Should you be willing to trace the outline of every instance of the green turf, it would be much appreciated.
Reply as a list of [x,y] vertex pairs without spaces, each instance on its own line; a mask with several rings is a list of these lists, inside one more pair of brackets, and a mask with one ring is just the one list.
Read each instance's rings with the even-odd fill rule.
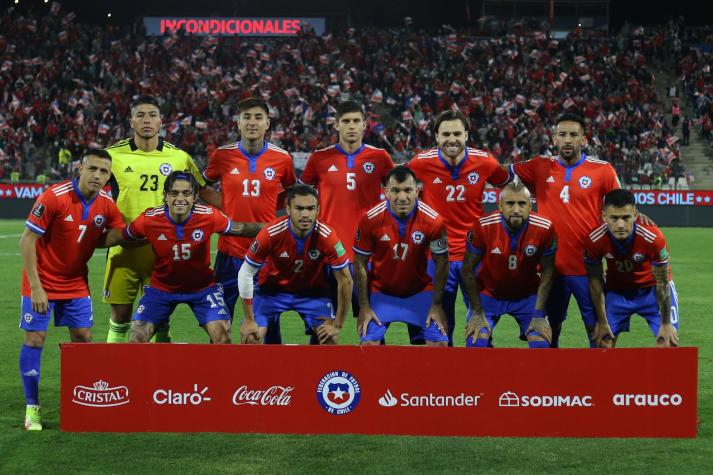
[[[0,473],[37,472],[127,473],[152,471],[165,472],[393,472],[480,472],[505,473],[608,470],[616,472],[663,473],[673,470],[704,473],[713,471],[713,431],[709,422],[713,416],[713,351],[705,343],[712,327],[706,317],[713,302],[709,289],[713,278],[713,229],[691,228],[663,229],[670,243],[674,276],[679,293],[682,345],[700,347],[699,417],[701,421],[699,438],[692,440],[461,438],[373,436],[304,436],[193,434],[74,434],[59,432],[59,358],[58,343],[67,339],[66,329],[51,328],[43,355],[42,377],[40,394],[46,430],[41,433],[27,433],[21,428],[24,411],[24,401],[17,363],[22,333],[17,327],[19,312],[20,261],[18,240],[22,229],[22,221],[0,221],[0,308],[4,308],[0,338]],[[197,327],[187,308],[182,308],[174,318],[174,338],[178,341],[205,342],[207,338]],[[652,346],[653,340],[641,318],[632,322],[632,332],[620,338],[620,346]],[[572,316],[563,329],[562,347],[580,347],[586,345],[580,319]],[[512,319],[504,319],[495,333],[498,346],[523,346],[516,338],[517,330]],[[287,342],[305,342],[301,321],[292,313],[283,319],[283,334]],[[99,253],[90,262],[90,279],[94,296],[100,296],[104,264],[103,254]],[[103,341],[107,331],[108,308],[95,299],[95,341]],[[342,335],[342,343],[356,343],[355,322],[350,318]],[[405,343],[406,331],[397,326],[389,330],[389,343]],[[456,344],[463,345],[462,328],[457,328]],[[464,308],[459,304],[461,319]]]

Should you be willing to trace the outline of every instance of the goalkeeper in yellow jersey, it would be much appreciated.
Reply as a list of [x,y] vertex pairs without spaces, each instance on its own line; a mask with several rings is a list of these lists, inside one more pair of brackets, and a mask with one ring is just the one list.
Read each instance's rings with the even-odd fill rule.
[[[122,215],[124,222],[128,224],[147,208],[159,206],[163,203],[163,190],[164,180],[172,171],[183,170],[191,173],[202,187],[206,184],[193,160],[186,152],[165,141],[158,136],[162,123],[158,100],[151,96],[141,96],[131,106],[130,124],[133,130],[133,137],[118,142],[107,149],[112,158],[112,178],[110,182],[113,197]],[[104,282],[103,301],[112,305],[107,343],[126,342],[133,312],[133,304],[139,294],[148,283],[154,264],[154,255],[149,244],[133,248],[114,247],[109,250]],[[170,342],[169,327],[157,328],[156,342]],[[210,188],[202,188],[200,196],[211,204],[216,204],[214,197],[219,195]]]

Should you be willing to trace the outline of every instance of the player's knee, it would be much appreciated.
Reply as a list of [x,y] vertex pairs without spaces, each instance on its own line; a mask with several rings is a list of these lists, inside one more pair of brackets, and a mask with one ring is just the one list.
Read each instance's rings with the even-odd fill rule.
[[32,331],[26,331],[24,336],[24,340],[23,342],[25,346],[36,348],[43,348],[46,336],[46,332]]
[[363,346],[378,346],[381,344],[380,341],[376,340],[377,341],[369,340],[364,340],[366,341],[362,341],[361,344]]
[[70,337],[72,342],[79,343],[90,343],[92,339],[92,334],[91,329],[87,328],[74,328],[70,330]]
[[118,323],[130,323],[132,316],[132,304],[111,304],[111,313],[110,317],[113,322]]
[[448,342],[446,341],[428,341],[427,339],[426,344],[426,346],[431,347],[446,347],[448,346]]

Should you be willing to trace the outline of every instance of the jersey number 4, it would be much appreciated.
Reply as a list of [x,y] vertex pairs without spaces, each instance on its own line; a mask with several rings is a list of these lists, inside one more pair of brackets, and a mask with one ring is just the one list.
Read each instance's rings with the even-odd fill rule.
[[570,199],[569,185],[565,185],[562,189],[560,193],[560,197],[564,203],[569,203]]

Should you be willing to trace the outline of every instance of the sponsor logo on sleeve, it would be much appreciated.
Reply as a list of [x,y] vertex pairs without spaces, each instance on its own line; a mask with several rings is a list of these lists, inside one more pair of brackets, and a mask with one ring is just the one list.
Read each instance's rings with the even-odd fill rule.
[[341,242],[340,240],[335,246],[335,250],[337,254],[338,257],[342,257],[346,252],[344,247]]
[[32,211],[32,215],[39,219],[42,218],[46,208],[43,204],[39,203],[34,207]]
[[254,254],[256,254],[258,251],[260,247],[260,246],[257,240],[255,240],[250,246],[249,250]]

